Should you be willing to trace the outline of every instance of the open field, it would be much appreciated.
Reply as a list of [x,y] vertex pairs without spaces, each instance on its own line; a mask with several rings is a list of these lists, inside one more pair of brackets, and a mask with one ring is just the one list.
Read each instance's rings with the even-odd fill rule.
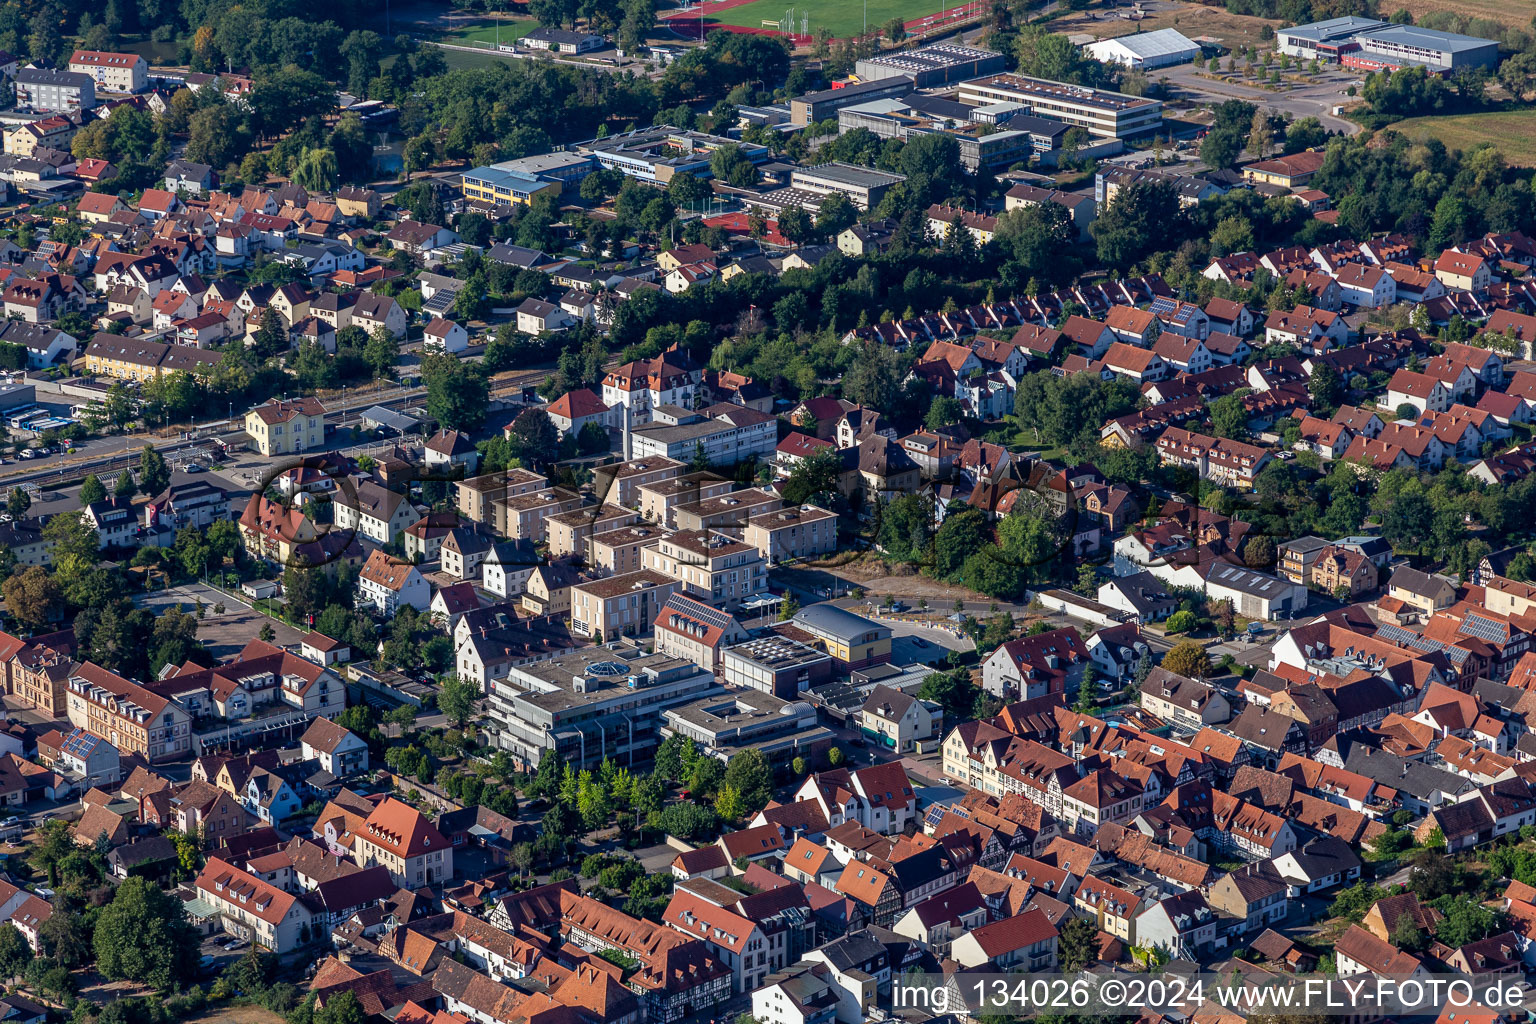
[[1442,140],[1447,147],[1467,150],[1481,142],[1493,142],[1510,163],[1536,167],[1536,109],[1413,118],[1392,124],[1389,128],[1412,138],[1422,135],[1432,135]]
[[1231,50],[1243,45],[1271,48],[1274,42],[1264,42],[1260,37],[1262,26],[1279,27],[1285,22],[1229,13],[1223,8],[1190,3],[1173,3],[1149,14],[1138,22],[1105,15],[1102,8],[1072,13],[1049,22],[1049,28],[1055,32],[1070,34],[1082,33],[1101,38],[1115,37],[1140,31],[1145,32],[1174,27],[1189,37],[1210,36],[1218,39]]
[[[837,39],[858,35],[864,30],[866,6],[859,0],[834,0],[830,3],[796,4],[791,0],[756,0],[749,3],[712,12],[706,9],[704,16],[706,26],[713,24],[759,30],[764,20],[777,21],[782,19],[786,11],[793,7],[797,23],[802,11],[810,12],[807,24],[811,35],[823,27],[829,29]],[[895,17],[900,17],[909,23],[958,5],[957,0],[869,0],[867,7],[868,27],[877,31]]]
[[1483,18],[1500,22],[1512,27],[1530,28],[1532,12],[1531,5],[1507,0],[1403,0],[1391,6],[1393,10],[1401,7],[1413,14],[1416,20],[1431,12],[1448,11],[1472,18]]
[[515,41],[538,27],[538,22],[528,18],[515,19],[501,18],[498,25],[497,19],[488,17],[454,18],[451,26],[437,33],[439,41],[460,43],[468,45],[487,44],[493,49],[498,40],[503,43]]

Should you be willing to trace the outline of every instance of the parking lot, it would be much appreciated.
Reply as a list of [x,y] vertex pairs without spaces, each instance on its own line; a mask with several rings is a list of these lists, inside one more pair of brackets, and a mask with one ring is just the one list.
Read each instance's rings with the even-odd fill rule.
[[[199,626],[199,638],[216,658],[223,659],[238,653],[248,643],[257,637],[263,625],[270,625],[275,635],[273,642],[281,646],[298,643],[304,632],[255,612],[247,602],[200,583],[194,582],[137,596],[137,603],[158,612],[178,604],[185,612],[195,612],[199,600],[204,604],[205,616]],[[215,614],[213,608],[222,603],[226,609],[223,614]]]

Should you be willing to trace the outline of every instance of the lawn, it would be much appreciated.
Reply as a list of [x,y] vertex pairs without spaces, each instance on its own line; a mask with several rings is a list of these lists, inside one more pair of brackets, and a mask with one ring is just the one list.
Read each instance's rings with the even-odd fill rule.
[[449,30],[438,33],[438,41],[468,45],[486,44],[493,50],[498,39],[503,43],[513,42],[538,27],[538,21],[529,18],[515,19],[503,18],[498,22],[496,18],[477,17],[473,18],[454,18]]
[[1536,108],[1471,114],[1413,118],[1395,123],[1389,128],[1410,137],[1431,136],[1439,138],[1447,147],[1468,150],[1478,143],[1486,141],[1494,142],[1509,163],[1536,167]]
[[867,11],[867,25],[876,31],[898,16],[909,22],[960,5],[961,0],[868,0],[868,4],[855,0],[835,0],[816,4],[796,3],[792,0],[758,0],[752,3],[705,14],[705,22],[760,30],[763,20],[780,21],[788,9],[793,8],[797,24],[802,12],[809,12],[808,27],[811,35],[824,26],[837,38],[846,38],[863,32]]
[[1402,4],[1392,4],[1392,9],[1405,8],[1418,19],[1431,12],[1449,11],[1466,17],[1494,20],[1513,27],[1525,27],[1529,25],[1531,12],[1529,4],[1513,3],[1508,0],[1403,0]]

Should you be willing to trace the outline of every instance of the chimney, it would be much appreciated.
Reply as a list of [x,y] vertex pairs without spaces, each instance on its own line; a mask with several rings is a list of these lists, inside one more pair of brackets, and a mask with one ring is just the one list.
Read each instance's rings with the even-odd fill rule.
[[623,458],[627,462],[633,458],[631,423],[631,411],[628,403],[622,403],[622,446]]

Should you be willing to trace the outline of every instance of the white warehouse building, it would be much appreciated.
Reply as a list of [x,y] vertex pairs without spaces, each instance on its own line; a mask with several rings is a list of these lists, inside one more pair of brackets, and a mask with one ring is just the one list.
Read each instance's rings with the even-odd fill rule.
[[1192,62],[1201,56],[1201,47],[1175,29],[1170,28],[1143,33],[1135,33],[1095,42],[1082,47],[1086,54],[1100,61],[1139,70],[1151,69]]

